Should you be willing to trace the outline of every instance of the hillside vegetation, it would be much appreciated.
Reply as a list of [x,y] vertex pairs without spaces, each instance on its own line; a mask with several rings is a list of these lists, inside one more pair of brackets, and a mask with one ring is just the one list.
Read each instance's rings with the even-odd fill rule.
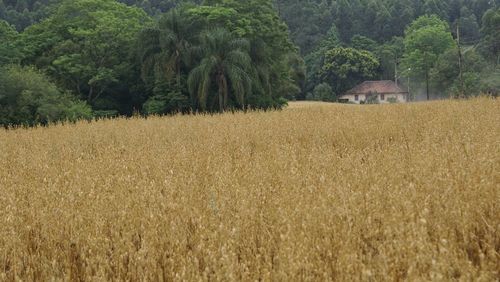
[[500,144],[500,102],[496,99],[478,98],[465,101],[447,101],[401,105],[359,106],[321,104],[290,108],[285,111],[121,119],[52,126],[47,128],[0,130],[0,280],[48,281],[57,280],[157,280],[161,281],[236,280],[337,280],[470,280],[493,281],[499,277],[500,227]]

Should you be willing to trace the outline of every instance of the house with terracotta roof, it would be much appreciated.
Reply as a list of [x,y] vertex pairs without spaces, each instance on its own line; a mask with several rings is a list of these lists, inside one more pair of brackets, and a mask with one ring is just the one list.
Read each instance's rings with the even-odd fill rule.
[[389,80],[384,81],[366,81],[358,85],[352,89],[348,91],[343,95],[339,97],[339,101],[347,103],[349,102],[359,104],[368,102],[389,103],[404,103],[408,101],[408,92],[400,88],[397,84]]

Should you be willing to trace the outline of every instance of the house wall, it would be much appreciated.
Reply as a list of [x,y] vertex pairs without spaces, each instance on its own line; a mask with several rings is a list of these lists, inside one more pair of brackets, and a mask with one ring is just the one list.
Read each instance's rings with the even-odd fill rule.
[[405,103],[407,102],[405,94],[385,94],[385,100],[380,100],[380,95],[378,95],[379,100],[378,98],[380,104],[390,103],[389,100],[391,98],[396,98],[398,103]]
[[366,95],[357,95],[359,96],[359,100],[357,102],[355,99],[355,95],[344,95],[339,98],[339,99],[343,99],[348,100],[348,102],[352,103],[359,104],[362,102],[360,101],[365,101],[366,97]]
[[[405,94],[385,94],[385,99],[383,100],[380,99],[380,95],[379,93],[378,98],[379,103],[384,104],[390,103],[389,100],[391,98],[396,98],[398,103],[405,103],[407,102]],[[342,96],[338,99],[342,100],[346,100],[351,103],[360,104],[361,102],[366,100],[366,95],[360,94],[359,97],[358,101],[355,100],[355,95],[347,94]]]

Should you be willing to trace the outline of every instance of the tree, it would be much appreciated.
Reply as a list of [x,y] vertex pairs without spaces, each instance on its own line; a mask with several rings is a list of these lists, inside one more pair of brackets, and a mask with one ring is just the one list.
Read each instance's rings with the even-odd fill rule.
[[18,37],[18,33],[11,25],[4,21],[0,19],[0,66],[7,64],[14,63],[18,62],[20,56],[19,51],[15,43]]
[[400,73],[400,69],[401,58],[403,57],[404,49],[403,37],[395,37],[389,42],[387,42],[376,49],[375,53],[380,62],[381,67],[381,71],[380,75],[381,79],[386,80],[394,80],[401,75],[398,74],[405,72],[401,71]]
[[449,10],[449,3],[446,1],[426,0],[424,0],[423,8],[425,12],[425,14],[430,15],[435,15],[439,16],[439,18],[443,19],[447,19],[449,16],[448,12]]
[[290,35],[294,42],[300,49],[301,54],[304,56],[312,52],[316,49],[318,44],[329,30],[333,23],[334,18],[332,13],[333,11],[328,1],[311,1],[289,0],[276,0],[275,2],[281,18],[286,22],[290,30]]
[[333,86],[334,92],[340,94],[353,87],[366,79],[371,79],[375,76],[380,65],[376,57],[371,52],[349,48],[336,48],[326,52],[324,62],[321,70],[323,79]]
[[457,23],[459,25],[460,35],[461,41],[465,43],[465,45],[472,45],[477,43],[480,36],[480,28],[476,16],[466,7],[460,8],[460,18],[458,18],[454,24],[453,30],[456,30]]
[[364,50],[372,52],[377,51],[375,50],[379,47],[378,46],[377,42],[367,37],[359,35],[356,35],[351,38],[351,42],[350,47],[360,50]]
[[300,85],[291,85],[295,80],[291,77],[295,73],[287,63],[291,54],[298,53],[289,39],[287,26],[280,20],[271,0],[252,0],[248,1],[220,0],[204,1],[204,6],[195,7],[188,10],[192,17],[204,21],[206,26],[214,26],[228,30],[236,38],[244,38],[249,42],[250,46],[249,54],[253,65],[248,71],[252,79],[252,92],[247,100],[252,106],[265,108],[278,106],[283,103],[280,97],[289,96],[291,92],[300,92]]
[[405,48],[405,52],[403,60],[403,64],[407,69],[411,68],[412,73],[424,78],[426,87],[426,94],[428,101],[430,98],[429,88],[430,76],[430,72],[438,58],[442,54],[447,50],[453,47],[454,42],[447,23],[441,20],[436,16],[422,16],[416,20],[409,26],[405,32],[405,37],[404,42]]
[[40,123],[44,124],[61,120],[76,120],[82,118],[91,118],[92,112],[85,102],[78,101],[72,96],[62,92],[41,73],[32,68],[24,68],[16,66],[12,66],[0,69],[0,125],[4,126],[21,125],[34,125]]
[[184,84],[188,69],[194,60],[194,45],[200,29],[197,25],[195,21],[190,20],[183,10],[179,9],[173,9],[163,15],[157,24],[142,30],[139,36],[139,46],[138,48],[141,62],[142,76],[145,83],[153,87],[153,95],[145,106],[145,110],[149,113],[155,113],[160,114],[172,111],[183,111],[189,108],[188,93]]
[[480,44],[480,48],[486,56],[494,60],[498,66],[500,63],[500,8],[494,8],[487,11],[484,15],[482,19],[482,27],[481,31],[482,37]]
[[293,100],[300,98],[304,98],[299,96],[303,95],[305,89],[306,75],[305,63],[301,56],[295,53],[290,53],[287,59],[287,65],[290,66],[289,71],[288,77],[290,78],[290,83],[292,88],[296,87],[295,88],[295,92],[292,96]]
[[[205,32],[201,37],[201,46],[204,51],[203,58],[199,64],[193,69],[189,75],[188,82],[188,87],[191,94],[196,100],[199,107],[203,110],[213,110],[215,102],[218,102],[218,108],[221,112],[227,109],[230,102],[235,105],[241,108],[245,108],[245,96],[251,92],[251,76],[249,72],[251,65],[251,59],[249,55],[249,44],[247,40],[234,37],[231,33],[221,28]],[[217,96],[210,97],[212,87],[217,88]],[[207,101],[210,102],[207,106]]]
[[320,42],[315,51],[305,56],[306,72],[306,81],[305,92],[309,92],[314,90],[315,86],[321,83],[321,70],[323,63],[325,55],[327,51],[342,46],[338,34],[338,32],[334,24],[330,29],[327,34]]
[[492,74],[495,75],[495,69],[493,66],[489,66],[483,57],[475,50],[472,48],[463,53],[463,89],[459,78],[458,55],[456,48],[454,48],[447,51],[439,57],[435,65],[431,71],[431,84],[436,89],[453,97],[457,97],[459,93],[468,96],[476,95],[483,91],[485,92],[494,91],[495,88],[498,89],[498,84],[496,85],[489,82]]
[[129,72],[134,71],[132,55],[135,48],[135,42],[138,31],[150,20],[143,11],[120,4],[112,0],[78,0],[74,1],[64,1],[50,18],[27,29],[21,36],[24,47],[24,64],[33,63],[45,71],[58,82],[60,86],[71,90],[96,108],[101,107],[109,107],[119,110],[111,103],[102,103],[106,100],[118,100],[119,96],[127,93],[132,86],[123,89],[119,82],[126,82],[129,77],[134,77]]
[[325,101],[325,102],[334,101],[335,99],[335,95],[331,86],[327,83],[321,83],[314,88],[313,94],[314,100]]

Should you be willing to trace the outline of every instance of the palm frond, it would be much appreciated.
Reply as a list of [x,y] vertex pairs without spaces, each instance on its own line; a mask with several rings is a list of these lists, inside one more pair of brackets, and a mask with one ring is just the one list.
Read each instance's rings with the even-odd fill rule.
[[230,64],[229,63],[224,65],[224,69],[228,77],[231,84],[232,89],[234,92],[235,97],[239,105],[243,107],[245,103],[245,96],[249,95],[251,91],[251,84],[252,80],[249,74],[243,69],[236,65]]
[[239,49],[246,52],[247,54],[250,50],[250,45],[249,41],[243,38],[235,38],[237,39],[233,39],[229,42],[229,46],[228,47],[233,50],[238,49]]
[[252,63],[250,56],[245,52],[238,50],[233,50],[235,51],[230,51],[226,56],[226,60],[227,60],[232,64],[238,65],[242,68],[246,69],[251,67],[251,63]]
[[191,71],[188,77],[188,89],[192,98],[196,98],[202,110],[206,110],[206,103],[209,93],[210,87],[212,80],[212,75],[217,65],[217,61],[215,57],[208,57],[203,59],[201,63]]

